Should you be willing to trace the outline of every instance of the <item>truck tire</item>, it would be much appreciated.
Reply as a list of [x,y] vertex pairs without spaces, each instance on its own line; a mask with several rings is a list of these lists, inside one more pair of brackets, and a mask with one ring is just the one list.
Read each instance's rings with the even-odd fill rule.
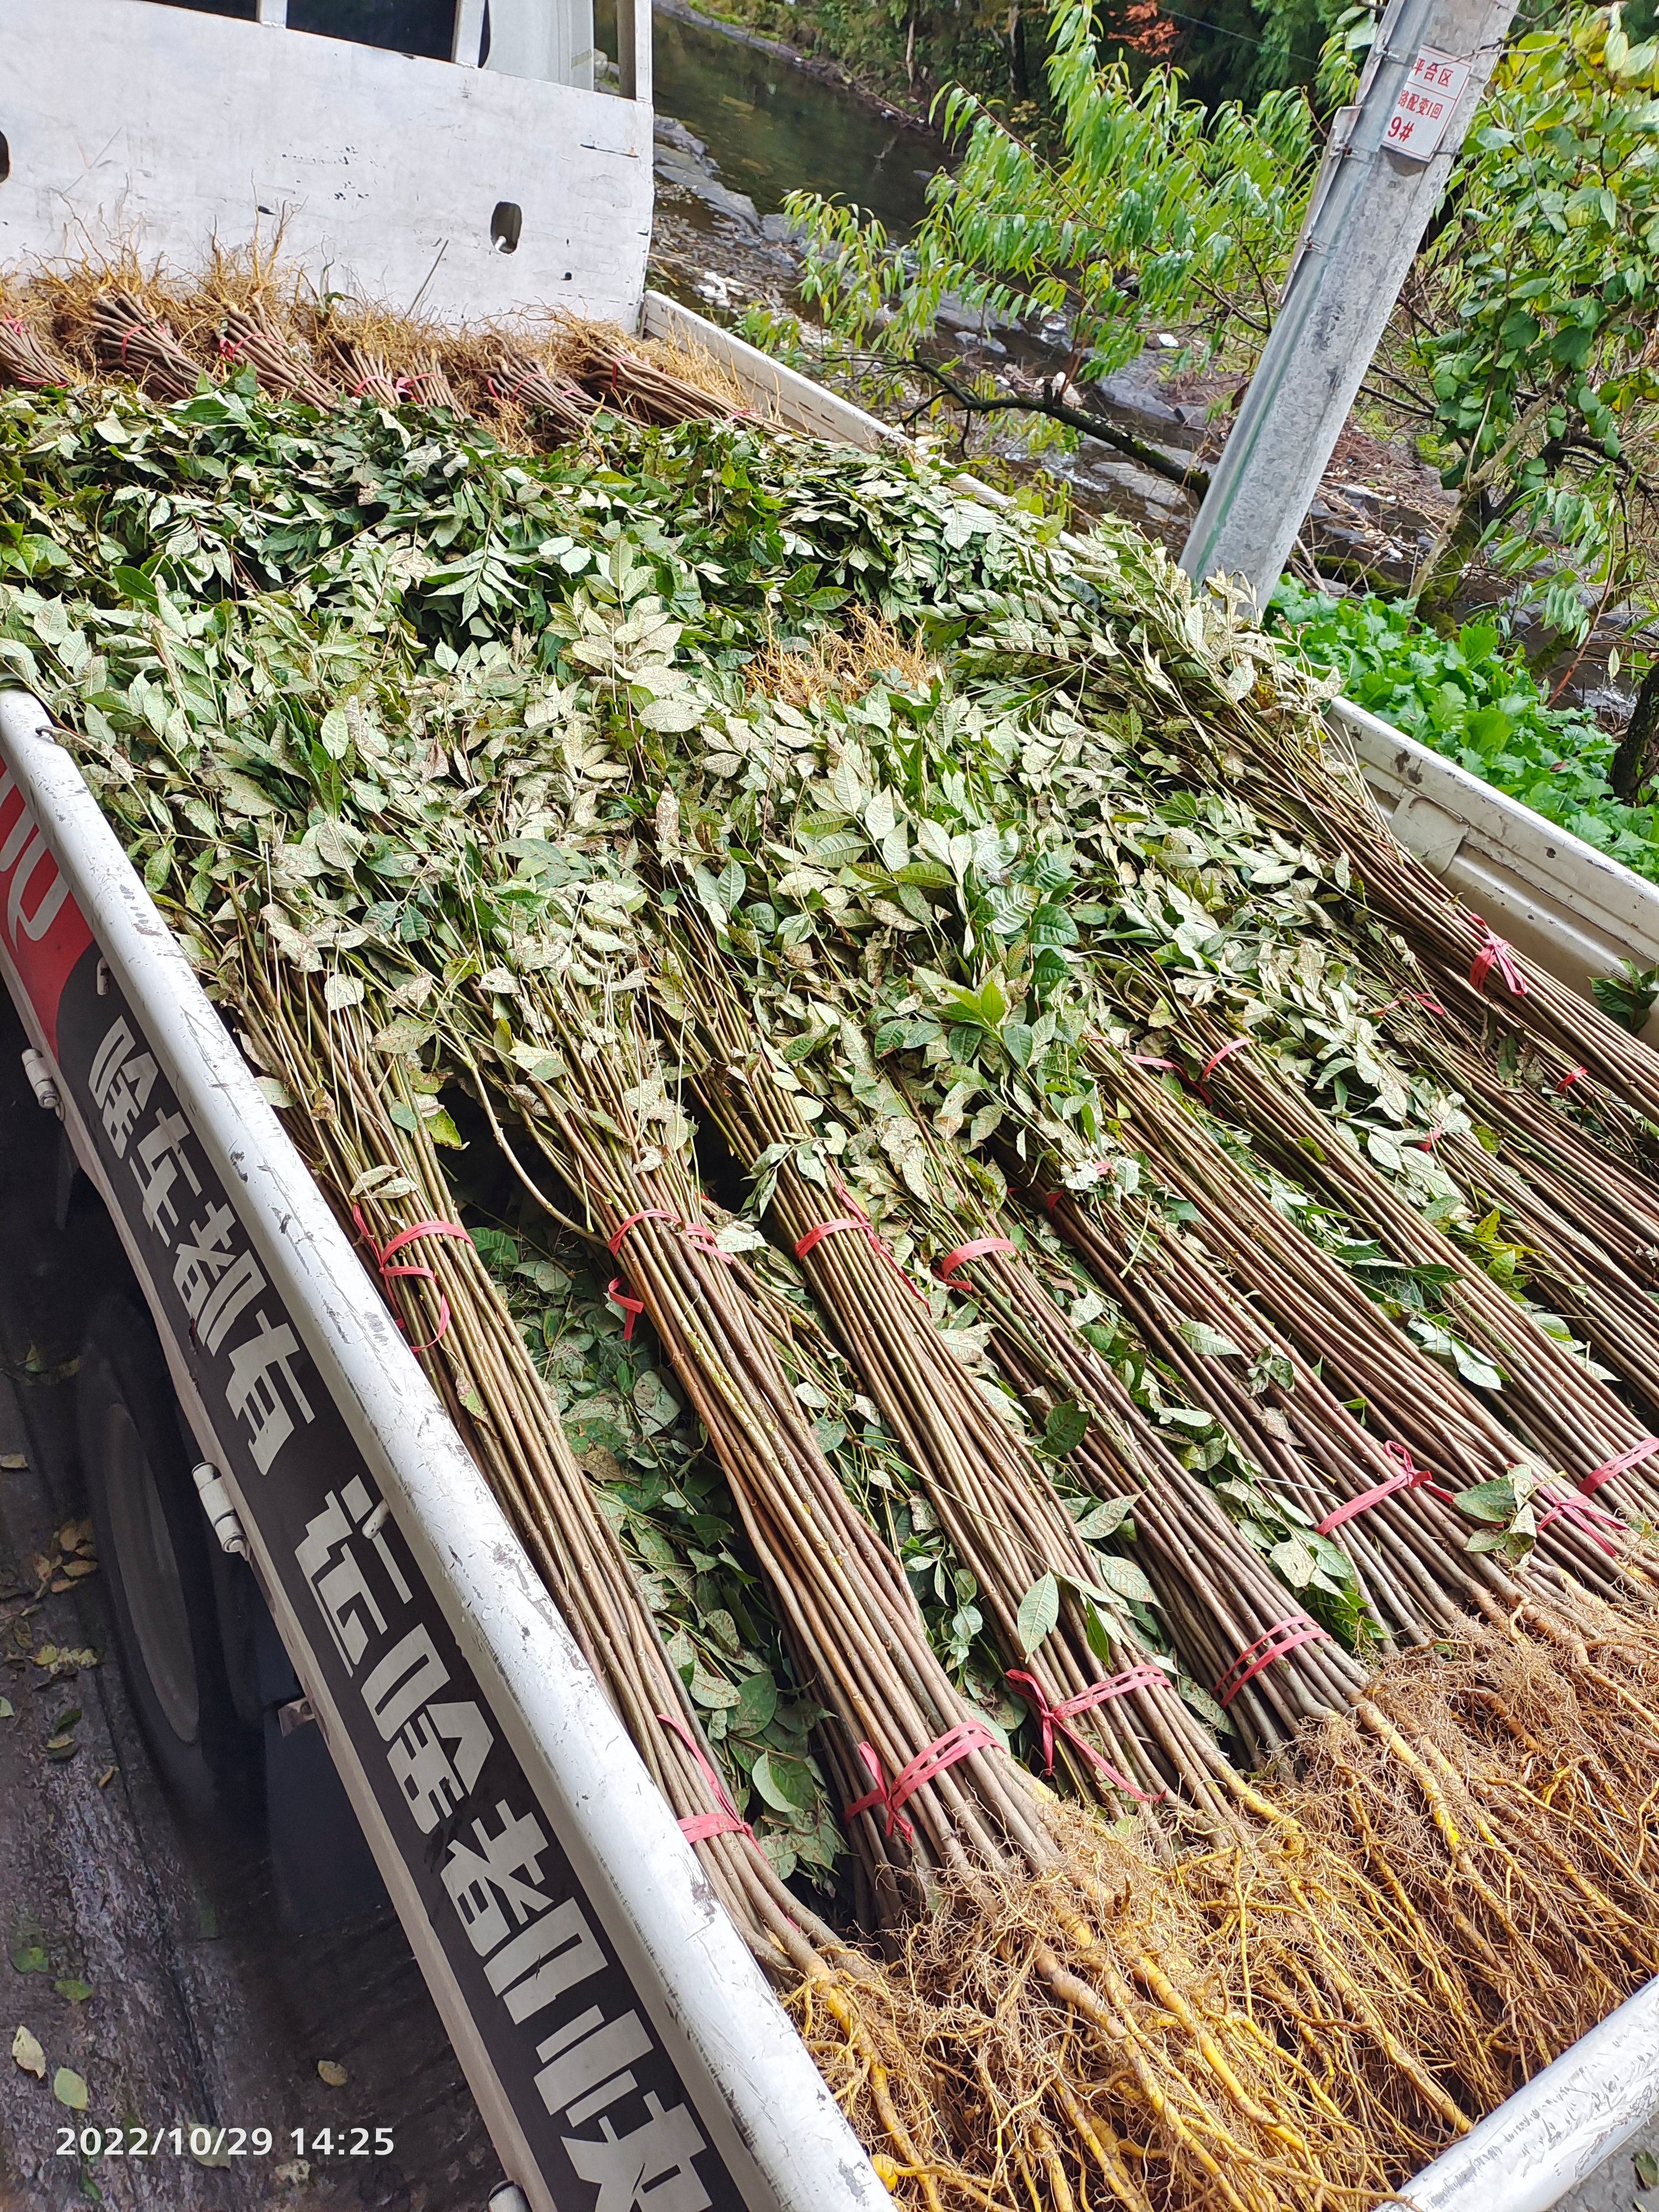
[[81,1458],[112,1624],[134,1707],[158,1766],[181,1808],[194,1822],[218,1828],[245,1826],[260,1810],[261,1736],[237,1709],[222,1643],[221,1577],[216,1576],[212,1535],[195,1489],[188,1447],[161,1349],[148,1316],[125,1295],[109,1294],[94,1310],[77,1375],[77,1419]]

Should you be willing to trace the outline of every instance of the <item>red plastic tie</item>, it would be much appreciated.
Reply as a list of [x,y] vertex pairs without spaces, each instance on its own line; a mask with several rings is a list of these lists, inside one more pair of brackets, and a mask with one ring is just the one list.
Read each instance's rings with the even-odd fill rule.
[[234,362],[244,358],[240,342],[222,334],[218,340],[218,352],[222,358]]
[[1275,1661],[1304,1644],[1329,1639],[1328,1632],[1300,1613],[1276,1624],[1243,1651],[1215,1686],[1215,1694],[1224,1708],[1231,1703],[1250,1681]]
[[[423,1279],[437,1284],[435,1271],[422,1264],[390,1265],[395,1255],[422,1237],[434,1236],[471,1241],[468,1232],[459,1224],[434,1218],[428,1218],[396,1235],[382,1248],[377,1246],[357,1206],[352,1206],[353,1219],[374,1255],[383,1283],[402,1279]],[[449,1331],[452,1316],[448,1302],[440,1291],[438,1326],[434,1338],[413,1349],[422,1352],[434,1348]]]
[[1167,1677],[1157,1668],[1139,1663],[1056,1705],[1051,1705],[1036,1677],[1025,1670],[1011,1670],[1005,1678],[1038,1714],[1047,1775],[1052,1775],[1056,1730],[1103,1771],[1115,1786],[1141,1803],[1160,1802],[1139,1790],[1069,1724],[1073,1717],[1140,1687],[1168,1687]]
[[678,1718],[659,1712],[655,1718],[681,1741],[702,1773],[720,1810],[679,1820],[678,1826],[689,1842],[695,1844],[725,1832],[738,1832],[753,1843],[757,1841],[752,1826],[739,1815],[721,1778],[686,1726]]
[[926,1303],[926,1298],[877,1229],[869,1216],[837,1177],[836,1194],[849,1210],[846,1215],[811,1227],[794,1247],[797,1260],[805,1260],[827,1237],[846,1231],[857,1231],[863,1235],[871,1249],[890,1262],[913,1295]]
[[830,1236],[843,1231],[868,1232],[872,1226],[866,1216],[848,1216],[816,1224],[795,1245],[795,1257],[803,1261],[823,1241]]
[[630,1230],[642,1222],[655,1219],[673,1223],[677,1218],[672,1212],[658,1207],[650,1207],[628,1216],[606,1240],[606,1249],[612,1257],[617,1256],[623,1241]]
[[627,1317],[623,1333],[623,1342],[632,1341],[635,1324],[645,1310],[644,1301],[629,1293],[621,1278],[611,1279],[606,1287],[606,1296]]
[[1588,1498],[1607,1481],[1627,1472],[1659,1451],[1659,1437],[1650,1436],[1623,1454],[1602,1464],[1583,1478],[1577,1486],[1580,1495]]
[[1580,1492],[1559,1493],[1547,1487],[1539,1493],[1550,1503],[1550,1509],[1536,1524],[1539,1536],[1556,1521],[1565,1518],[1594,1541],[1611,1558],[1618,1558],[1617,1549],[1598,1533],[1598,1528],[1613,1530],[1620,1536],[1628,1536],[1628,1528],[1622,1519],[1594,1504]]
[[1389,1001],[1376,1010],[1376,1014],[1379,1016],[1402,1004],[1413,1002],[1441,1017],[1447,1017],[1447,1010],[1440,1002],[1426,994],[1414,992],[1407,992]]
[[935,1740],[903,1768],[890,1785],[886,1782],[880,1758],[871,1743],[860,1742],[857,1752],[877,1786],[845,1809],[847,1820],[880,1806],[885,1810],[885,1834],[890,1838],[896,1827],[908,1841],[914,1838],[914,1825],[902,1816],[902,1807],[918,1789],[979,1748],[1000,1748],[998,1738],[982,1723],[965,1721]]
[[1496,966],[1505,985],[1513,995],[1527,995],[1527,981],[1512,957],[1512,948],[1492,931],[1481,917],[1473,914],[1469,918],[1485,932],[1485,938],[1470,969],[1468,981],[1474,989],[1480,992],[1492,969]]
[[369,374],[362,378],[356,385],[351,388],[349,396],[354,399],[363,396],[371,386],[385,382],[385,379],[378,374]]
[[1558,1095],[1564,1092],[1589,1072],[1587,1065],[1581,1064],[1572,1069],[1553,1086],[1553,1092]]
[[1013,1254],[1018,1248],[1010,1240],[999,1235],[969,1241],[956,1248],[938,1262],[936,1271],[945,1281],[951,1281],[956,1271],[973,1259],[992,1254],[1002,1253]]
[[735,1255],[720,1246],[716,1232],[706,1223],[681,1222],[680,1229],[681,1238],[722,1263],[729,1266],[735,1264]]
[[1395,1495],[1407,1490],[1425,1488],[1432,1495],[1447,1502],[1455,1502],[1452,1493],[1435,1484],[1432,1468],[1417,1467],[1407,1447],[1392,1441],[1384,1445],[1385,1451],[1401,1462],[1401,1471],[1358,1497],[1340,1506],[1316,1525],[1316,1533],[1328,1537],[1334,1529]]
[[1130,1054],[1126,1056],[1132,1064],[1141,1067],[1180,1073],[1179,1064],[1173,1060],[1144,1054]]
[[1216,1068],[1233,1054],[1249,1047],[1249,1038],[1242,1036],[1227,1041],[1212,1054],[1195,1079],[1195,1087],[1202,1093],[1207,1079]]

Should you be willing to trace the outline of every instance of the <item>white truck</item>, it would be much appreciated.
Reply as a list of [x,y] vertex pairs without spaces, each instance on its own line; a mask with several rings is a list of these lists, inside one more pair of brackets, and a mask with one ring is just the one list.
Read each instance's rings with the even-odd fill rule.
[[[872,2212],[888,2195],[736,1933],[406,1345],[36,701],[0,693],[0,975],[22,1029],[32,1097],[62,1122],[65,1163],[109,1212],[132,1279],[92,1294],[78,1383],[81,1445],[123,1662],[157,1759],[182,1798],[208,1807],[260,1754],[291,1884],[350,1882],[350,1856],[325,1820],[316,1764],[325,1747],[429,1986],[507,2175],[496,2212]],[[274,242],[324,280],[446,317],[504,317],[554,301],[656,332],[689,322],[771,410],[803,430],[867,446],[897,434],[643,287],[652,207],[649,0],[618,0],[620,97],[596,90],[589,0],[0,0],[0,265],[119,244],[188,265],[207,240]],[[1332,714],[1403,836],[1512,938],[1581,987],[1626,955],[1659,962],[1659,891],[1340,702]],[[1659,1995],[1643,1993],[1412,2185],[1420,2212],[1522,2212],[1552,2204],[1659,2104]]]

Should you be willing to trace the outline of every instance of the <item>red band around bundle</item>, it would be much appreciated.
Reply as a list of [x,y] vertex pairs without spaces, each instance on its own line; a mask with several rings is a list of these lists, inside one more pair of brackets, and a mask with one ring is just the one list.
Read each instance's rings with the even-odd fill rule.
[[1486,934],[1469,971],[1469,984],[1478,991],[1481,990],[1494,965],[1512,995],[1527,995],[1528,990],[1526,981],[1512,957],[1512,948],[1495,933],[1481,917],[1473,915],[1469,917]]
[[672,1224],[677,1219],[672,1212],[659,1207],[650,1207],[635,1212],[626,1218],[606,1240],[606,1249],[613,1258],[617,1255],[623,1239],[632,1228],[647,1220],[660,1220]]
[[947,1282],[951,1279],[956,1271],[973,1259],[992,1254],[1016,1252],[1018,1247],[1010,1240],[998,1235],[969,1241],[956,1248],[937,1263],[937,1273]]
[[1303,1644],[1329,1639],[1327,1631],[1300,1613],[1276,1624],[1242,1652],[1215,1686],[1215,1695],[1224,1707],[1229,1705],[1253,1679],[1272,1663]]
[[1597,1529],[1610,1529],[1623,1537],[1630,1533],[1623,1520],[1589,1502],[1578,1492],[1559,1493],[1547,1487],[1539,1492],[1551,1508],[1536,1523],[1539,1536],[1557,1520],[1565,1519],[1595,1542],[1610,1557],[1618,1558],[1616,1548]]
[[857,1231],[864,1237],[871,1249],[890,1262],[914,1296],[926,1303],[925,1294],[915,1285],[894,1252],[879,1234],[871,1218],[837,1178],[836,1194],[849,1211],[843,1216],[814,1226],[795,1244],[795,1257],[804,1261],[826,1238],[839,1232]]
[[1207,1079],[1216,1068],[1233,1054],[1248,1048],[1250,1042],[1249,1038],[1241,1036],[1227,1041],[1212,1054],[1195,1079],[1195,1085],[1201,1092]]
[[1553,1086],[1553,1093],[1559,1095],[1589,1073],[1587,1065],[1580,1064],[1572,1069]]
[[1446,1017],[1447,1010],[1441,1003],[1425,994],[1407,991],[1376,1010],[1378,1016],[1404,1003],[1414,1003],[1441,1017]]
[[1178,1063],[1171,1059],[1141,1054],[1131,1054],[1127,1056],[1131,1064],[1146,1068],[1180,1073]]
[[623,1334],[623,1342],[631,1342],[636,1322],[645,1311],[644,1301],[629,1293],[621,1278],[611,1279],[606,1287],[606,1297],[627,1316]]
[[1629,1471],[1659,1451],[1659,1437],[1650,1436],[1623,1454],[1602,1464],[1583,1478],[1577,1486],[1580,1495],[1588,1498],[1607,1481]]
[[222,358],[232,361],[238,361],[243,357],[241,346],[239,342],[222,334],[218,341],[218,352]]
[[1108,1701],[1141,1687],[1168,1687],[1167,1677],[1158,1668],[1144,1663],[1133,1667],[1057,1705],[1051,1705],[1036,1677],[1024,1670],[1011,1670],[1005,1678],[1037,1713],[1045,1760],[1044,1774],[1052,1775],[1056,1730],[1103,1772],[1115,1786],[1142,1804],[1159,1802],[1134,1786],[1069,1724],[1074,1717]]
[[[396,1235],[382,1248],[377,1246],[357,1206],[352,1206],[352,1218],[375,1258],[378,1270],[384,1283],[401,1279],[424,1279],[436,1284],[437,1278],[433,1269],[419,1263],[398,1266],[390,1264],[396,1255],[413,1243],[426,1237],[441,1237],[471,1241],[467,1231],[459,1224],[434,1218],[426,1219]],[[440,1291],[438,1327],[433,1338],[413,1349],[422,1352],[434,1348],[446,1335],[451,1325],[451,1310],[447,1299]]]
[[701,1843],[723,1832],[740,1833],[752,1843],[757,1840],[751,1826],[740,1817],[719,1774],[686,1726],[677,1717],[659,1712],[655,1718],[682,1741],[705,1778],[720,1810],[679,1820],[678,1825],[690,1844]]
[[965,1721],[938,1738],[903,1768],[890,1785],[886,1783],[880,1758],[871,1743],[860,1742],[858,1754],[875,1783],[875,1788],[845,1809],[848,1820],[880,1806],[885,1812],[885,1834],[890,1838],[896,1828],[908,1841],[914,1838],[914,1825],[902,1816],[902,1807],[919,1788],[977,1749],[1000,1747],[996,1735],[982,1723]]
[[1392,1441],[1384,1445],[1385,1451],[1401,1462],[1401,1471],[1375,1487],[1340,1506],[1317,1524],[1316,1533],[1328,1537],[1334,1529],[1401,1492],[1423,1487],[1444,1502],[1453,1502],[1453,1494],[1433,1482],[1433,1469],[1416,1466],[1407,1446]]
[[683,1222],[679,1224],[682,1238],[724,1264],[735,1265],[735,1255],[720,1246],[716,1232],[707,1224]]
[[848,1216],[817,1224],[795,1243],[795,1256],[803,1261],[823,1241],[832,1235],[845,1231],[867,1232],[872,1225],[866,1218]]

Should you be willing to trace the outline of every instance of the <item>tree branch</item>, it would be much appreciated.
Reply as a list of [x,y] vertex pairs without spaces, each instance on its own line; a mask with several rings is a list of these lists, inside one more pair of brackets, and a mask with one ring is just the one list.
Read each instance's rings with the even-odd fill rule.
[[1201,495],[1209,487],[1210,472],[1198,466],[1182,468],[1156,448],[1114,425],[1053,398],[1012,395],[981,398],[963,389],[941,368],[919,359],[912,359],[911,368],[933,378],[969,416],[1020,411],[1051,418],[1110,446],[1148,470],[1183,489]]

